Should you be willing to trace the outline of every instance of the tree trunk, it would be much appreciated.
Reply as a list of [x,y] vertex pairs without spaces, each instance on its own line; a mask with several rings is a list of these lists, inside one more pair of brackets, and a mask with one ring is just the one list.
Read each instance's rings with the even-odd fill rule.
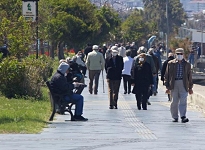
[[58,45],[58,59],[61,60],[61,59],[65,59],[64,52],[64,42],[59,42]]
[[[50,57],[54,59],[55,55],[54,56],[54,52],[56,48],[56,44],[53,40],[51,43],[51,48],[48,49],[50,49],[49,54],[50,52]],[[50,48],[50,45],[49,46]]]

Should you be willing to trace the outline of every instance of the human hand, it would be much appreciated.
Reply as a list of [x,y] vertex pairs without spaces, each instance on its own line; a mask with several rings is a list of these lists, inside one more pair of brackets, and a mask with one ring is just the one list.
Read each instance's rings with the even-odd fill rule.
[[193,90],[192,89],[188,89],[190,90],[188,91],[190,95],[193,94]]
[[83,83],[73,82],[73,84],[75,88],[81,86],[79,85],[83,85]]

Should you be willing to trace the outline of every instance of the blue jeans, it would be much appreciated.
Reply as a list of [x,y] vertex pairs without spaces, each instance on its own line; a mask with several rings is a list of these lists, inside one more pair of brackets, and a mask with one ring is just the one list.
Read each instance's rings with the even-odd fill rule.
[[189,58],[187,59],[189,59],[189,63],[193,65],[194,65],[194,54],[189,54]]
[[157,92],[157,75],[153,76],[153,83],[152,90],[153,94],[155,92]]
[[70,103],[71,102],[75,104],[75,115],[78,116],[82,115],[83,113],[83,109],[84,99],[82,95],[78,94],[72,94],[70,97],[70,98],[67,96],[64,97],[65,101],[69,102]]

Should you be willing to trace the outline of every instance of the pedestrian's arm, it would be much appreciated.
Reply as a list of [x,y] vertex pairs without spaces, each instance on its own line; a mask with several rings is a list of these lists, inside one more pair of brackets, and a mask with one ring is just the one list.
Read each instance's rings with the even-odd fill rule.
[[88,71],[90,68],[90,60],[88,55],[85,63],[87,67]]
[[154,61],[152,57],[148,57],[150,58],[150,62],[151,68],[153,74],[156,74],[156,69]]
[[104,70],[105,64],[105,58],[104,60],[103,56],[102,54],[100,60],[101,58],[100,62],[101,60],[101,67],[102,65],[101,69]]
[[166,69],[164,79],[164,84],[168,90],[169,88],[169,72],[170,64],[168,62]]

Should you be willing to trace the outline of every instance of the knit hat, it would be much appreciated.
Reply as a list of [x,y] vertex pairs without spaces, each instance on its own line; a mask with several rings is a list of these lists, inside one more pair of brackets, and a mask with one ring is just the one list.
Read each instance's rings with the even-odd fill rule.
[[58,69],[57,70],[61,72],[63,74],[67,73],[66,72],[69,68],[70,67],[67,63],[63,62],[58,66]]

